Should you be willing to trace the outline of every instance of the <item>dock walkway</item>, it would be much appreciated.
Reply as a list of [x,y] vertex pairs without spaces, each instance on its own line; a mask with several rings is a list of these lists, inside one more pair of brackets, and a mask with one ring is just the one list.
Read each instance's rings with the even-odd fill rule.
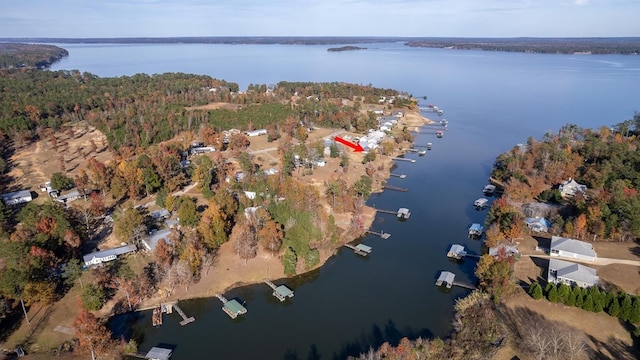
[[180,323],[181,326],[183,326],[195,321],[195,318],[193,317],[187,317],[183,310],[179,307],[177,303],[173,305],[173,307],[178,313],[183,320]]
[[393,157],[392,160],[403,161],[407,162],[416,163],[416,160],[414,159],[405,158]]
[[410,189],[406,188],[398,187],[390,185],[384,185],[384,189],[399,191],[404,192],[406,192]]
[[374,235],[376,235],[382,238],[383,239],[387,239],[392,235],[389,233],[384,233],[383,231],[379,232],[378,232],[367,230],[367,233]]

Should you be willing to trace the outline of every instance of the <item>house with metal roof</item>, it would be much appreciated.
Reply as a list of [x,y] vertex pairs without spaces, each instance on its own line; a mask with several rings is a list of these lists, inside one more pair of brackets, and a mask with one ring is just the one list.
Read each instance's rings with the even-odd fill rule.
[[599,278],[596,274],[596,270],[592,268],[576,263],[551,258],[549,262],[548,276],[547,279],[550,283],[558,284],[562,283],[573,286],[577,286],[585,288],[597,285],[599,281]]
[[164,229],[152,232],[147,238],[141,240],[142,245],[149,251],[154,252],[159,242],[160,241],[164,241],[167,245],[171,244],[169,237],[171,229]]
[[58,195],[55,199],[57,201],[62,203],[67,204],[76,200],[82,196],[79,190],[75,189],[70,191],[63,194]]
[[5,205],[14,205],[29,202],[33,200],[31,194],[30,190],[22,190],[20,191],[2,194],[0,194],[0,198]]
[[597,256],[591,244],[581,241],[573,239],[560,237],[556,236],[552,236],[550,248],[550,256],[562,257],[585,261],[594,261]]
[[83,260],[86,266],[96,265],[113,260],[115,260],[118,256],[136,251],[137,247],[133,244],[119,247],[91,253],[83,256]]
[[524,221],[528,228],[534,232],[547,232],[549,228],[550,226],[551,228],[551,222],[546,219],[543,217],[532,217],[528,218],[525,218]]
[[571,197],[575,196],[578,192],[583,193],[585,192],[587,188],[586,185],[581,184],[577,183],[574,179],[570,178],[566,181],[565,181],[559,185],[559,190],[563,198],[567,197]]

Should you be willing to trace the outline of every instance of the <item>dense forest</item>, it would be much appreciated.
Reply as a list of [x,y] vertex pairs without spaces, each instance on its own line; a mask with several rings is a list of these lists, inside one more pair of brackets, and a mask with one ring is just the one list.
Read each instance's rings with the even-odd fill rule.
[[[514,203],[546,202],[551,205],[562,205],[557,212],[549,214],[553,227],[551,233],[582,239],[613,241],[632,241],[640,238],[640,198],[638,194],[640,187],[640,153],[639,148],[640,114],[635,113],[633,118],[611,128],[603,127],[597,130],[582,129],[575,125],[566,125],[556,134],[548,134],[540,141],[530,138],[526,143],[516,147],[511,151],[501,154],[496,161],[492,173],[494,178],[508,185],[504,194]],[[562,198],[558,186],[569,178],[587,186],[585,193],[579,192],[574,197]]]
[[[342,104],[342,98],[360,97],[360,104],[377,101],[378,97],[399,95],[397,91],[361,85],[338,83],[297,83],[281,82],[273,89],[267,89],[267,85],[250,85],[246,92],[240,92],[237,84],[211,78],[207,76],[173,73],[157,75],[140,74],[115,78],[101,78],[91,74],[77,71],[60,71],[13,70],[0,72],[0,89],[4,95],[0,100],[0,130],[10,136],[18,146],[37,137],[37,130],[47,128],[58,130],[62,124],[85,120],[105,133],[112,148],[117,149],[123,146],[144,147],[169,139],[181,131],[198,131],[203,123],[212,127],[218,132],[234,127],[244,131],[279,124],[289,117],[299,118],[309,124],[337,127],[358,126],[357,105],[350,110]],[[231,111],[220,109],[211,110],[201,109],[187,110],[187,108],[214,102],[225,102],[239,105],[239,110]],[[288,104],[294,95],[300,97],[295,106]]]
[[406,46],[417,47],[426,47],[491,51],[516,52],[539,53],[562,54],[584,53],[595,54],[632,54],[636,55],[640,53],[640,38],[430,38],[426,39],[414,39],[406,42]]
[[194,43],[199,44],[268,44],[303,45],[337,45],[404,42],[407,46],[416,47],[427,47],[461,49],[473,50],[568,54],[579,53],[602,54],[640,54],[640,38],[505,38],[452,38],[430,37],[177,37],[163,38],[28,38],[22,39],[0,38],[0,41],[10,42],[15,41],[45,43],[79,43],[98,44],[102,43],[119,44],[159,43],[164,44]]
[[53,45],[33,44],[11,43],[0,43],[0,69],[7,68],[32,68],[30,67],[42,68],[47,67],[64,57],[68,56],[68,51]]

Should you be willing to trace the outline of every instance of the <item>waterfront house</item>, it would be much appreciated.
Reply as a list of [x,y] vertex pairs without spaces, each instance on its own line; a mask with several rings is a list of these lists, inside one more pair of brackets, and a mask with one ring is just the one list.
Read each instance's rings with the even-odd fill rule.
[[493,247],[490,247],[488,253],[493,257],[502,256],[506,257],[510,257],[520,255],[519,250],[517,244],[501,243]]
[[83,256],[83,260],[86,266],[98,265],[104,262],[115,260],[118,256],[134,252],[138,249],[135,245],[126,245],[120,247],[94,252]]
[[547,278],[548,282],[556,284],[563,283],[572,286],[577,286],[585,288],[597,285],[599,281],[599,278],[596,274],[596,270],[592,268],[579,264],[552,258],[549,261],[548,277]]
[[0,194],[0,198],[5,205],[14,205],[29,202],[33,200],[31,194],[30,190],[22,190],[20,191],[2,194]]
[[570,178],[564,182],[559,185],[559,190],[563,198],[572,197],[579,193],[584,193],[587,189],[586,185],[581,184],[577,183],[574,179]]
[[267,134],[267,130],[265,129],[259,129],[257,130],[249,131],[245,132],[245,135],[251,137],[265,135]]
[[585,261],[594,261],[597,256],[591,244],[581,241],[573,239],[560,237],[556,236],[552,236],[550,248],[550,256],[562,257]]
[[530,218],[525,218],[524,222],[531,231],[536,232],[547,232],[551,224],[548,220],[543,217],[532,217]]

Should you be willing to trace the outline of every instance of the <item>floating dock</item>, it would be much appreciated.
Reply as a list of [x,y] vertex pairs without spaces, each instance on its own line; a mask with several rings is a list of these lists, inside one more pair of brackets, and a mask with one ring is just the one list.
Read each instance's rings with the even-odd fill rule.
[[465,283],[461,282],[455,281],[455,274],[451,272],[447,271],[441,271],[439,277],[436,281],[436,286],[440,286],[445,285],[449,290],[452,286],[456,286],[461,287],[472,290],[476,289],[476,287],[470,284]]
[[406,175],[404,174],[392,174],[394,173],[390,174],[390,176],[395,177],[401,178],[402,179],[406,178]]
[[474,206],[479,209],[483,209],[488,206],[488,199],[484,198],[479,198],[474,201]]
[[376,235],[382,238],[383,239],[387,239],[392,235],[389,233],[384,233],[383,231],[379,232],[376,232],[368,230],[367,233],[374,235]]
[[402,161],[414,163],[417,161],[414,159],[403,158],[397,157],[393,157],[392,160]]
[[227,300],[224,296],[220,294],[215,295],[223,304],[222,310],[229,316],[233,319],[237,318],[238,315],[247,314],[247,309],[235,299]]
[[474,223],[469,227],[468,232],[469,230],[469,236],[474,236],[478,237],[482,235],[484,231],[484,227],[480,224],[476,223]]
[[467,253],[463,246],[458,244],[452,244],[448,252],[447,253],[447,257],[456,259],[461,260],[465,255],[466,257]]
[[286,300],[286,298],[291,298],[294,296],[294,292],[285,285],[281,285],[277,286],[274,283],[267,279],[263,280],[267,285],[273,289],[273,296],[280,300],[281,302]]
[[409,218],[411,214],[408,208],[399,208],[396,214],[396,215],[398,219],[405,220]]
[[372,252],[372,248],[369,246],[363,244],[359,244],[355,246],[354,246],[350,244],[344,244],[344,246],[351,249],[357,254],[362,256],[366,256]]
[[384,185],[384,189],[392,190],[397,191],[406,192],[410,189],[406,188],[398,187],[390,185]]

